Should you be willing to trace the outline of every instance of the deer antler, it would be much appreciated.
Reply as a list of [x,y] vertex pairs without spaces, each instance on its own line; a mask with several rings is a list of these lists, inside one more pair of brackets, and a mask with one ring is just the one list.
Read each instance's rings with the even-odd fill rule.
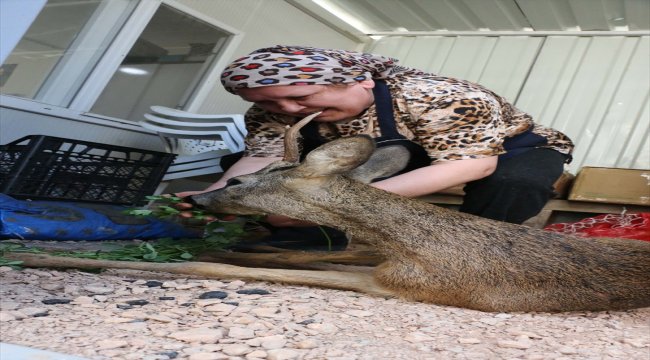
[[284,140],[285,152],[283,160],[287,162],[291,162],[295,163],[299,162],[300,158],[300,154],[299,150],[298,141],[299,130],[303,127],[322,112],[317,112],[302,119],[292,126],[286,129]]

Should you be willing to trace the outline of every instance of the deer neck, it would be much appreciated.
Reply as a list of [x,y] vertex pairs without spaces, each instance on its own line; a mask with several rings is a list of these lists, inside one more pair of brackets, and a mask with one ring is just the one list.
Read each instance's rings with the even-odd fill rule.
[[351,233],[362,233],[366,236],[371,233],[381,236],[394,231],[399,232],[402,226],[415,227],[436,218],[436,214],[445,210],[426,203],[396,195],[344,177],[339,177],[334,180],[321,183],[319,187],[307,195],[312,205],[317,211],[305,213],[287,214],[287,215],[315,222]]

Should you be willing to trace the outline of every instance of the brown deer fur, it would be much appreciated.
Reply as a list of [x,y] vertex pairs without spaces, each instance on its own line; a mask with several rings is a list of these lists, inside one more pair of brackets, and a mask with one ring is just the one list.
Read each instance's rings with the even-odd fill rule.
[[[375,248],[386,260],[374,269],[374,282],[368,282],[368,292],[375,293],[378,284],[392,294],[406,299],[487,311],[560,311],[626,309],[650,306],[650,242],[615,239],[585,239],[477,217],[379,190],[352,178],[371,178],[381,175],[379,170],[372,176],[360,175],[359,167],[373,162],[374,143],[369,137],[361,136],[332,141],[309,153],[303,163],[278,161],[255,173],[234,178],[226,188],[192,196],[194,202],[212,211],[233,214],[279,214],[344,230],[352,240],[359,239]],[[289,276],[279,280],[288,283],[305,283]],[[384,157],[400,158],[384,151]],[[358,289],[364,291],[364,284],[358,284]]]

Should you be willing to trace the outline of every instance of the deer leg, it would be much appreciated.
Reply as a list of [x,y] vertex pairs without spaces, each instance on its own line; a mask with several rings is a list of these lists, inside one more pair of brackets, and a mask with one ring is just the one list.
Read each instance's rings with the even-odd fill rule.
[[310,267],[305,265],[317,262],[323,262],[348,265],[375,266],[383,261],[383,257],[373,251],[357,250],[359,251],[323,252],[314,252],[296,251],[277,253],[258,253],[224,252],[222,251],[203,254],[197,259],[203,262],[214,262],[232,264],[246,266],[259,266],[268,267],[287,266],[301,268]]
[[87,259],[55,256],[40,254],[14,253],[5,253],[5,258],[23,261],[23,265],[29,267],[41,267],[95,269],[100,268],[123,269],[172,273],[177,274],[201,276],[220,279],[240,279],[252,281],[266,281],[271,282],[355,291],[377,296],[388,297],[395,296],[393,292],[379,285],[371,274],[360,272],[326,271],[250,268],[224,264],[200,262],[170,263],[136,262]]

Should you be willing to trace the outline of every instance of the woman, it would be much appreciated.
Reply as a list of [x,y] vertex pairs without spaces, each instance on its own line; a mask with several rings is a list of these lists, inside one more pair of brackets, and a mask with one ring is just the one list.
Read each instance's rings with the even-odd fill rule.
[[[377,55],[346,51],[296,46],[276,46],[257,50],[233,62],[223,71],[221,80],[226,90],[254,104],[246,114],[248,134],[244,156],[227,170],[223,177],[205,191],[223,187],[230,177],[254,172],[282,157],[284,129],[298,119],[318,111],[323,111],[310,125],[303,129],[304,153],[325,141],[369,132],[379,144],[397,141],[409,147],[413,159],[406,171],[393,177],[374,182],[372,186],[408,197],[421,196],[462,184],[466,194],[460,211],[507,222],[520,223],[537,214],[552,195],[552,186],[570,160],[573,147],[571,140],[560,132],[535,124],[529,115],[517,109],[501,97],[482,86],[465,81],[436,75],[396,65],[397,60]],[[302,222],[273,214],[267,219],[270,224],[280,227],[306,225]]]

